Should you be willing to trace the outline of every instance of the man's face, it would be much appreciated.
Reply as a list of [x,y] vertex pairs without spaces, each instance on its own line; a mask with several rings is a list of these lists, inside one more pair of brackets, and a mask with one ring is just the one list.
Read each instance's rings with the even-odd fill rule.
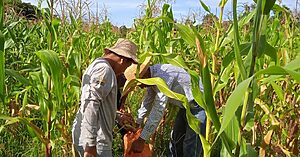
[[133,60],[128,58],[122,57],[119,63],[119,68],[121,73],[123,73],[133,62]]
[[[134,63],[135,62],[131,59],[127,58],[124,59],[124,64],[123,64],[126,68],[125,69],[129,67],[130,65]],[[124,71],[125,71],[125,70],[124,69]]]

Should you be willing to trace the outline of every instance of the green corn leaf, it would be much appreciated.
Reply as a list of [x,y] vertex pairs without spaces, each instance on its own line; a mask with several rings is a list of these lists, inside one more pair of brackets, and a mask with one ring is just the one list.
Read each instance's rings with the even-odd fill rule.
[[275,4],[274,4],[272,9],[276,12],[286,12],[286,9],[285,8],[280,6],[281,5]]
[[243,56],[248,54],[250,50],[251,46],[251,43],[247,42],[247,43],[240,44],[239,47],[240,51],[241,50],[240,54],[241,52],[241,56],[242,54]]
[[15,42],[11,39],[9,39],[5,41],[4,48],[6,50],[12,48],[14,45],[15,47]]
[[[233,29],[232,24],[231,26],[228,30],[226,34],[222,40],[221,44],[220,42],[220,47],[224,47],[225,45],[230,43],[230,41],[231,43],[234,37],[234,27]],[[239,18],[238,26],[243,26],[248,23],[251,21],[249,20],[252,20],[256,12],[255,11],[254,9],[253,11],[249,13],[249,14],[244,17],[240,19]]]
[[49,95],[48,91],[47,86],[44,85],[42,81],[41,73],[43,72],[39,71],[37,72],[33,72],[29,73],[30,75],[31,80],[32,78],[31,84],[32,82],[32,88],[33,86],[35,90],[38,95],[37,100],[38,98],[38,103],[40,107],[40,111],[44,121],[46,121],[48,120],[47,116],[48,108],[52,109],[53,108],[49,105]]
[[6,28],[9,33],[10,36],[16,44],[17,40],[16,36],[12,30],[15,26],[16,25],[20,22],[18,21],[19,22],[14,22],[12,23]]
[[292,70],[286,69],[284,69],[289,75],[299,83],[300,83],[300,73]]
[[256,73],[255,76],[258,76],[262,74],[275,75],[288,75],[288,74],[294,79],[299,82],[300,82],[300,73],[293,70],[290,70],[286,68],[278,66],[272,66],[266,69],[261,70]]
[[300,69],[300,63],[299,65],[300,59],[300,57],[297,58],[290,62],[286,65],[283,67],[289,70],[296,70]]
[[[206,65],[203,70],[202,73],[202,78],[204,90],[204,98],[206,103],[207,109],[206,111],[207,115],[212,121],[217,131],[219,131],[221,127],[221,124],[219,120],[219,116],[218,116],[214,102],[212,88],[210,80],[210,75],[208,67],[208,65]],[[226,134],[227,133],[221,132],[223,133],[220,133],[223,144],[231,155],[233,155],[231,152],[231,151],[234,147],[234,143],[233,142]],[[217,137],[216,139],[218,139]]]
[[184,69],[188,69],[187,65],[186,65],[184,60],[183,59],[180,55],[175,56],[177,57],[166,57],[168,62],[169,63],[176,66],[180,67]]
[[284,68],[277,66],[271,66],[266,69],[261,70],[256,73],[255,75],[258,76],[262,74],[275,75],[286,75],[288,74],[285,70]]
[[30,136],[33,138],[34,138],[36,137],[36,133],[35,135],[34,128],[33,130],[30,126],[26,125],[26,127]]
[[239,26],[243,26],[248,23],[251,21],[249,20],[252,20],[256,12],[255,11],[254,9],[253,11],[252,11],[247,15],[241,19],[240,19],[238,24]]
[[187,42],[190,45],[195,47],[196,45],[195,39],[196,37],[192,30],[187,26],[180,24],[176,24],[176,26],[178,29],[179,33],[183,40]]
[[[0,95],[2,95],[1,99],[4,103],[4,97],[2,96],[6,95],[4,93],[4,89],[5,81],[4,83],[5,77],[5,53],[4,46],[5,40],[1,30],[0,31]],[[0,13],[1,11],[1,5],[0,7]]]
[[199,0],[201,5],[204,9],[206,11],[211,14],[209,7],[201,0]]
[[169,9],[171,9],[171,6],[170,5],[165,3],[162,8],[162,15],[166,15],[167,14]]
[[211,153],[211,146],[207,140],[206,141],[205,137],[200,134],[199,135],[202,145],[204,154],[206,154],[204,155],[208,157],[212,155],[210,155]]
[[47,72],[51,77],[51,78],[53,81],[53,86],[54,90],[59,102],[60,105],[63,99],[62,97],[63,95],[62,91],[63,87],[63,83],[61,82],[63,79],[64,68],[58,56],[54,51],[48,50],[44,50],[36,52],[36,54],[39,58],[45,67]]
[[[231,52],[227,54],[222,61],[222,65],[223,67],[227,67],[235,58],[235,56],[234,52]],[[251,47],[251,43],[244,43],[239,45],[239,49],[241,50],[240,52],[241,56],[242,54],[243,56],[248,54]]]
[[[225,134],[229,136],[232,141],[237,141],[239,133],[239,124],[237,119],[236,116],[234,116],[228,125],[228,127],[223,131],[227,133]],[[223,156],[226,157],[228,156],[229,157],[231,156],[231,154],[227,148],[226,150],[226,147],[224,143],[222,143],[222,148],[220,154],[223,157]]]
[[265,3],[263,13],[265,15],[269,15],[270,12],[274,5],[276,0],[264,0]]
[[[293,70],[298,70],[300,67],[300,63],[299,65],[300,59],[300,57],[299,57],[294,60],[290,62],[286,65],[284,67],[285,69],[295,71]],[[264,79],[262,82],[262,84],[268,83],[275,80],[280,77],[282,76],[277,76],[271,75],[273,76],[269,76],[269,77]],[[284,74],[277,74],[280,75],[284,75],[287,73],[284,73],[284,70],[283,72]]]
[[266,39],[266,35],[261,35],[259,39],[258,48],[257,54],[259,58],[260,57],[262,56],[265,49]]
[[44,14],[44,18],[46,20],[44,20],[49,32],[50,32],[51,37],[52,35],[52,41],[49,40],[49,42],[53,42],[48,44],[50,45],[53,45],[53,43],[57,38],[57,34],[52,24],[52,21],[47,21],[49,20],[47,17],[46,19]]
[[240,156],[241,157],[258,157],[258,153],[256,151],[251,145],[250,143],[246,143],[246,141],[243,137],[241,143]]
[[253,77],[251,77],[247,79],[240,83],[229,97],[227,101],[226,102],[225,106],[225,110],[223,114],[223,119],[221,125],[221,127],[218,133],[218,136],[226,129],[229,123],[235,115],[234,113],[235,113],[238,108],[241,104],[243,100],[245,94],[248,88],[251,81],[252,81]]
[[0,31],[3,31],[4,15],[4,1],[2,0],[0,2]]
[[222,65],[223,67],[227,67],[234,59],[234,54],[235,53],[231,52],[229,53],[224,57],[222,61]]
[[219,7],[225,7],[225,4],[229,1],[227,0],[221,0],[219,4]]
[[56,18],[52,20],[52,25],[56,35],[56,32],[60,31],[58,30],[60,25],[60,19]]
[[281,101],[284,101],[284,95],[281,87],[274,82],[271,82],[271,84],[274,90],[278,97]]
[[23,97],[22,106],[22,115],[24,115],[26,109],[25,108],[28,103],[28,90],[32,87],[29,87],[31,86],[27,87],[25,93]]
[[247,156],[245,157],[258,157],[258,153],[253,147],[252,145],[251,147],[251,145],[247,143],[246,145],[247,147]]
[[4,1],[2,0],[0,2],[0,94],[2,102],[4,103],[4,96],[5,94],[4,89],[5,81],[4,83],[5,77],[5,52],[4,48],[5,38],[3,34],[3,30],[4,14]]
[[27,86],[30,86],[31,85],[30,81],[21,75],[16,71],[12,69],[5,69],[6,74],[10,76],[15,78],[16,80]]
[[238,26],[236,9],[237,4],[237,0],[233,0],[233,17],[234,21],[233,23],[234,39],[234,49],[235,57],[237,64],[239,68],[242,79],[243,80],[247,79],[246,78],[246,72],[245,65],[243,63],[242,58],[240,53],[239,44],[240,46],[239,42],[240,38],[239,40]]
[[277,50],[267,42],[265,43],[264,54],[265,54],[272,58],[273,60],[273,61],[277,62]]
[[168,59],[168,63],[169,63],[176,66],[180,67],[186,70],[187,70],[190,75],[192,84],[192,93],[195,100],[202,108],[206,109],[206,104],[204,102],[203,95],[199,88],[199,82],[200,78],[198,73],[189,69],[186,65],[182,57],[181,56],[177,56],[174,58],[170,58]]
[[147,19],[146,23],[148,23],[148,24],[153,22],[157,22],[157,21],[161,20],[165,21],[169,23],[174,23],[174,22],[171,18],[163,16],[158,16],[160,17],[150,18],[152,19]]
[[44,131],[41,129],[36,125],[31,122],[31,121],[35,119],[29,118],[17,117],[18,120],[24,124],[32,128],[34,132],[40,141],[46,145],[48,143],[45,137],[44,136]]
[[0,126],[0,132],[2,131],[5,126],[10,125],[15,123],[20,122],[32,128],[33,130],[36,134],[39,139],[44,143],[46,143],[46,140],[45,140],[43,131],[38,127],[32,123],[30,122],[33,120],[37,120],[37,118],[30,118],[16,117],[12,117],[0,114],[0,119],[8,121],[4,124],[5,125]]
[[80,82],[81,82],[80,78],[76,77],[78,76],[72,75],[68,75],[66,79],[64,80],[66,80],[65,85],[68,85],[80,87],[81,86]]
[[137,81],[147,85],[156,85],[158,89],[168,97],[174,99],[181,101],[186,109],[186,114],[188,123],[191,128],[198,134],[200,134],[200,122],[196,117],[192,115],[190,111],[190,107],[187,99],[184,95],[174,92],[170,90],[165,82],[161,78],[155,77],[156,78],[141,79],[137,79]]
[[[197,72],[190,70],[188,70],[189,73],[191,78],[192,88],[192,93],[194,98],[197,103],[198,104],[205,110],[207,110],[207,106],[205,102],[204,97],[202,92],[204,92],[202,91],[204,90],[199,88],[199,82],[200,78]],[[201,91],[199,90],[203,90]]]
[[161,78],[155,77],[156,78],[140,79],[136,79],[137,81],[147,85],[156,85],[159,90],[163,93],[170,98],[171,98],[181,101],[187,101],[185,96],[184,96],[181,94],[176,93],[170,90],[165,82]]
[[219,77],[218,78],[217,82],[215,84],[213,91],[213,92],[214,97],[216,93],[225,87],[226,87],[229,80],[229,78],[231,71],[232,66],[227,66],[229,67],[224,68],[221,72]]
[[202,77],[201,77],[203,82],[204,92],[204,98],[207,106],[207,110],[206,111],[208,115],[211,119],[217,130],[219,130],[221,125],[219,119],[219,115],[218,117],[214,102],[213,97],[211,82],[210,82],[211,77],[209,72],[208,65],[206,65],[203,70]]
[[0,114],[0,119],[5,120],[6,120],[5,124],[1,125],[0,128],[0,134],[4,128],[9,125],[19,122],[19,120],[18,119],[14,117],[10,117],[5,115]]

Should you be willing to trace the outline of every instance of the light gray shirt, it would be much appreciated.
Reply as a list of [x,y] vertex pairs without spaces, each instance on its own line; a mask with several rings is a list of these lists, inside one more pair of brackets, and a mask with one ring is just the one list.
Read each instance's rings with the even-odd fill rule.
[[[138,111],[138,116],[137,120],[136,120],[138,124],[141,124],[146,116],[147,112],[151,111],[150,112],[146,123],[143,129],[140,137],[144,139],[144,140],[148,140],[155,131],[157,127],[163,116],[167,103],[178,106],[183,109],[183,106],[181,102],[177,100],[169,98],[161,92],[159,90],[156,86],[151,86],[147,88],[147,92],[141,105],[141,107]],[[191,89],[191,80],[190,76],[184,69],[174,66],[170,64],[156,64],[150,67],[151,77],[158,77],[164,80],[167,84],[168,88],[174,92],[185,95],[190,103],[194,98]],[[200,90],[203,91],[203,86],[200,80],[199,85]]]
[[78,146],[83,146],[84,149],[87,146],[97,146],[97,150],[112,150],[112,141],[113,137],[112,134],[117,108],[117,82],[115,74],[112,68],[108,62],[104,59],[98,58],[89,65],[84,74],[82,80],[80,107],[78,111],[75,119],[73,124],[72,133],[73,143]]

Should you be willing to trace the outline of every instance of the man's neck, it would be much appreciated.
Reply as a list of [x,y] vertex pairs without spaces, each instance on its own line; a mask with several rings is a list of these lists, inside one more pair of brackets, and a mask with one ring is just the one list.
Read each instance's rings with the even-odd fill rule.
[[104,56],[103,59],[104,59],[109,63],[116,75],[116,76],[119,75],[118,69],[117,69],[116,65],[116,61],[115,61],[111,58],[107,56]]

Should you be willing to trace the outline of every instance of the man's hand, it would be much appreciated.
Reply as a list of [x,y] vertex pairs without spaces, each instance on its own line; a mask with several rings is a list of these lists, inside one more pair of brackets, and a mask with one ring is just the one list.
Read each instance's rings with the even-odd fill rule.
[[117,112],[118,115],[117,118],[118,123],[125,129],[129,131],[135,132],[136,128],[136,124],[134,120],[134,119],[130,113],[121,112]]
[[130,150],[129,153],[133,152],[136,153],[141,153],[143,151],[145,143],[145,140],[139,137],[138,139],[133,142]]
[[91,146],[93,147],[86,146],[86,148],[84,150],[84,157],[96,157],[97,155],[96,146]]

